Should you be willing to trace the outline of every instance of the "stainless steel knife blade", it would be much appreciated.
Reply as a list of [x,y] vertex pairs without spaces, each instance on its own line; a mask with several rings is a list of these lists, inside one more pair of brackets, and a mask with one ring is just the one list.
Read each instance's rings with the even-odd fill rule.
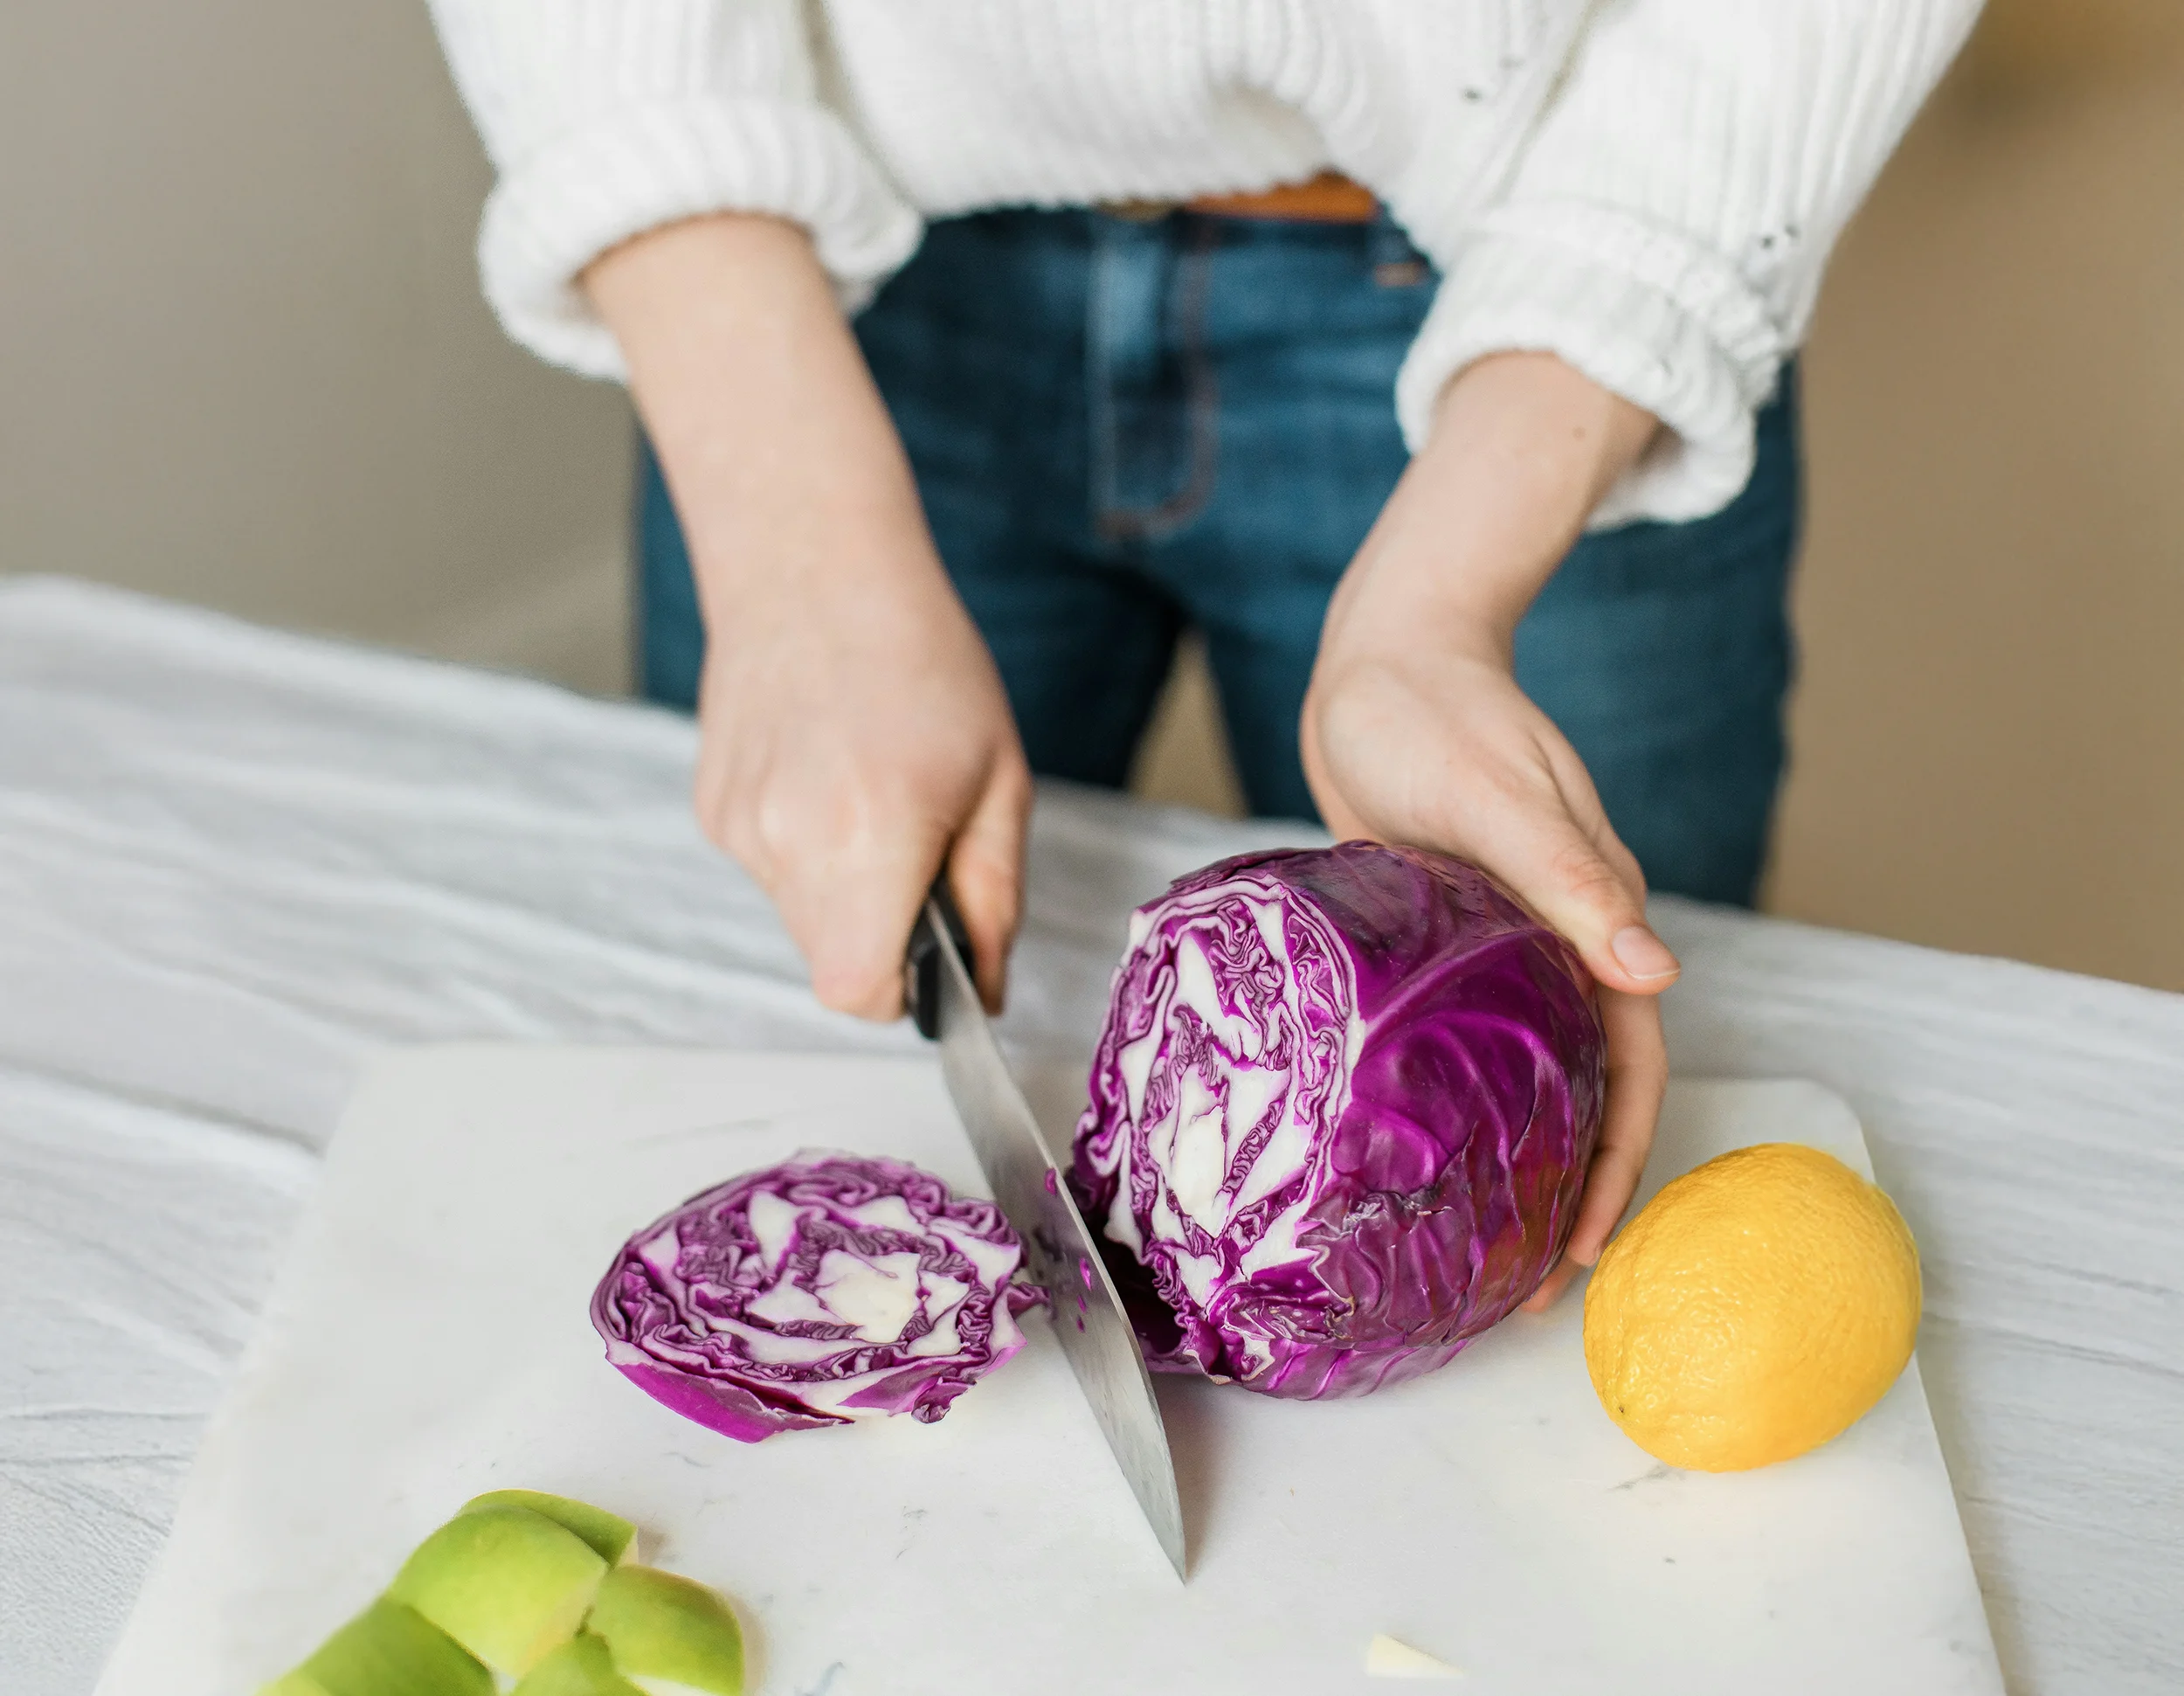
[[998,1204],[1024,1241],[1029,1275],[1050,1293],[1054,1329],[1130,1489],[1179,1579],[1186,1576],[1182,1514],[1165,1430],[1136,1333],[1073,1197],[1050,1154],[1028,1104],[1009,1072],[966,966],[958,925],[939,899],[927,900],[910,946],[910,994],[920,1029],[937,1040],[945,1082]]

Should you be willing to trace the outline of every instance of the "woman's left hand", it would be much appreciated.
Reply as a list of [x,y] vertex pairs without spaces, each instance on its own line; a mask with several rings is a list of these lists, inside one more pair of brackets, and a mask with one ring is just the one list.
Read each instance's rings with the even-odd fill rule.
[[1654,420],[1548,355],[1503,355],[1467,367],[1444,394],[1432,440],[1411,466],[1332,600],[1300,730],[1306,772],[1324,819],[1335,834],[1430,847],[1482,866],[1572,943],[1598,981],[1607,1047],[1607,1097],[1601,1136],[1565,1258],[1527,1305],[1542,1308],[1603,1250],[1643,1171],[1667,1076],[1657,995],[1676,979],[1677,961],[1646,924],[1644,877],[1611,826],[1576,750],[1515,682],[1510,657],[1514,626],[1579,532],[1600,497],[1651,440]]

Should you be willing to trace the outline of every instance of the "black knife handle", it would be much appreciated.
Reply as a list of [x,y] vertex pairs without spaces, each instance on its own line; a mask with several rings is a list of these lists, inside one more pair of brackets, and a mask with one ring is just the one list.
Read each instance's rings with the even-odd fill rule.
[[951,941],[968,967],[971,959],[971,939],[948,887],[944,869],[932,886],[927,904],[922,906],[910,932],[905,964],[905,1006],[921,1035],[930,1041],[938,1036],[942,959],[929,916],[936,910]]

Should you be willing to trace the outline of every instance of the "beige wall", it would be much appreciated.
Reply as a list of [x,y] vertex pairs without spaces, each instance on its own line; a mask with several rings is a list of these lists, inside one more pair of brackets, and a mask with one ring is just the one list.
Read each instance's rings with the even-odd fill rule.
[[[1997,0],[1963,73],[1930,112],[1845,244],[1808,360],[1814,517],[1799,596],[1807,655],[1772,904],[1799,917],[2184,987],[2184,8],[2174,0]],[[487,178],[418,4],[297,6],[259,0],[0,7],[0,570],[80,572],[238,612],[613,688],[622,680],[627,413],[619,392],[549,372],[503,343],[476,296],[469,244]],[[1234,806],[1201,669],[1185,666],[1139,776],[1150,793]]]
[[477,296],[470,246],[487,177],[418,1],[294,4],[278,0],[80,0],[40,4],[0,5],[0,570],[88,575],[291,624],[553,673],[602,688],[619,682],[629,423],[620,393],[549,371],[504,343]]
[[1809,362],[1813,517],[1799,600],[1807,662],[1794,718],[1798,765],[1787,797],[1771,904],[1798,917],[2184,989],[2184,6],[2111,3],[2109,35],[2070,15],[2006,5],[1991,21],[2002,26],[1924,122],[1847,240],[1825,297]]

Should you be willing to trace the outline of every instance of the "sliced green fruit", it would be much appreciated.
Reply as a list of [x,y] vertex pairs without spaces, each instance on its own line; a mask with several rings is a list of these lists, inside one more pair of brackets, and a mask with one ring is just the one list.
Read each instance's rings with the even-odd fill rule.
[[486,1492],[466,1503],[459,1512],[465,1514],[494,1506],[519,1506],[543,1515],[577,1535],[612,1566],[633,1554],[637,1530],[631,1522],[607,1511],[572,1499],[529,1490],[508,1489]]
[[384,1597],[337,1630],[298,1668],[260,1689],[258,1696],[493,1696],[496,1687],[489,1672],[449,1637],[408,1607]]
[[586,1631],[544,1658],[517,1684],[510,1696],[642,1696],[642,1693],[617,1672],[605,1639]]
[[460,1514],[419,1544],[388,1589],[387,1596],[412,1608],[495,1672],[518,1679],[542,1658],[575,1637],[609,1567],[600,1554],[564,1526],[525,1506],[494,1506]]
[[721,1597],[705,1586],[676,1575],[633,1564],[617,1567],[601,1582],[585,1630],[605,1639],[619,1673],[651,1696],[742,1696],[743,1665],[741,1632],[735,1613]]

